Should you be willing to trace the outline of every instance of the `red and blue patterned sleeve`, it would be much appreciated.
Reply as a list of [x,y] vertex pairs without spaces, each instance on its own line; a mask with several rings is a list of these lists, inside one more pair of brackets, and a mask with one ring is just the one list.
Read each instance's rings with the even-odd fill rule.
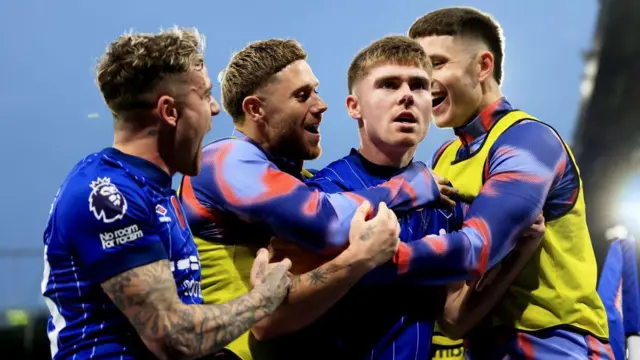
[[231,212],[240,218],[250,222],[260,222],[268,224],[277,236],[318,250],[342,248],[347,244],[350,222],[358,205],[367,200],[374,204],[385,201],[391,209],[407,210],[439,200],[440,196],[438,188],[428,168],[423,163],[416,163],[405,173],[379,186],[359,191],[328,194],[307,187],[304,183],[293,176],[279,170],[260,149],[248,142],[232,139],[217,142],[205,148],[203,156],[203,167],[199,175],[191,178],[191,185],[196,198],[203,206]]
[[[420,278],[432,276],[435,281],[444,283],[481,275],[507,255],[514,246],[521,233],[530,226],[541,211],[551,188],[557,185],[565,174],[569,159],[567,152],[562,141],[552,129],[543,124],[532,121],[526,121],[518,124],[504,132],[498,139],[490,151],[488,160],[484,170],[485,184],[465,215],[462,229],[445,235],[425,237],[421,240],[402,245],[395,259],[400,273],[420,273]],[[578,191],[568,189],[576,195]]]

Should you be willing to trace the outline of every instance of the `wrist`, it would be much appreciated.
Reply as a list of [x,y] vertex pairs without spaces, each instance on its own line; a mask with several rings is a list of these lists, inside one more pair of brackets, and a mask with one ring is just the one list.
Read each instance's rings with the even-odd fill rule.
[[360,253],[351,249],[352,248],[348,248],[335,260],[339,260],[349,267],[356,276],[361,277],[370,271],[374,269],[377,265],[372,258],[364,256]]
[[254,303],[257,308],[263,310],[266,316],[270,315],[279,305],[279,301],[277,301],[277,297],[276,292],[272,289],[265,283],[261,283],[256,286],[249,292],[250,296]]

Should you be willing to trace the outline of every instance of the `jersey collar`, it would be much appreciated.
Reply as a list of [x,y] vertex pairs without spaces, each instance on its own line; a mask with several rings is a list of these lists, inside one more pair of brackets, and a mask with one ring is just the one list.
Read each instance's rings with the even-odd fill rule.
[[[402,172],[406,167],[401,168],[393,166],[379,165],[372,162],[365,158],[359,151],[352,147],[349,156],[356,158],[362,168],[370,174],[376,176],[383,178],[390,178]],[[412,159],[409,164],[413,163],[413,159]]]
[[110,147],[103,150],[103,153],[121,162],[125,163],[130,167],[142,173],[142,175],[150,181],[164,189],[170,189],[172,184],[172,177],[163,170],[154,164],[142,158],[124,153],[112,147]]
[[505,97],[502,97],[481,111],[471,122],[464,126],[454,130],[456,134],[464,145],[468,145],[476,139],[487,133],[497,121],[507,113],[513,110],[511,104],[507,101]]

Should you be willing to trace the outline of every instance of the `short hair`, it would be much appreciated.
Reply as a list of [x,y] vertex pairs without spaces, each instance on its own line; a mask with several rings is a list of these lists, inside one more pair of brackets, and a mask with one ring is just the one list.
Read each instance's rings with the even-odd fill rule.
[[106,103],[116,118],[119,112],[153,106],[153,100],[149,98],[149,94],[154,92],[159,84],[169,76],[181,74],[185,74],[191,70],[201,68],[204,64],[204,56],[205,38],[195,29],[173,27],[166,31],[161,31],[157,34],[145,33],[125,33],[109,44],[105,53],[100,59],[97,68],[97,84]]
[[221,86],[223,107],[235,122],[242,121],[244,113],[241,105],[245,98],[269,83],[273,76],[294,62],[300,60],[306,60],[307,54],[296,40],[270,39],[251,43],[237,53],[233,55],[222,76]]
[[348,93],[351,94],[354,86],[357,82],[366,76],[373,67],[385,64],[391,64],[413,66],[422,68],[431,76],[432,68],[431,63],[425,51],[419,43],[405,36],[397,35],[392,35],[381,38],[361,50],[352,61],[348,70],[347,82],[348,88]]
[[427,14],[421,17],[414,22],[410,28],[408,35],[413,39],[417,39],[430,36],[455,36],[475,38],[484,42],[495,58],[493,75],[499,85],[502,82],[503,76],[504,40],[502,29],[498,22],[488,14],[473,8],[465,7],[451,7],[437,10]]

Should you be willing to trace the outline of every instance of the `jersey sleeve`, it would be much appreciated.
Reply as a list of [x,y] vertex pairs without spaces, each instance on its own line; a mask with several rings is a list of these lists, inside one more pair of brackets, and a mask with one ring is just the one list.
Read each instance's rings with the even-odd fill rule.
[[625,333],[627,336],[640,334],[640,287],[638,279],[638,247],[634,238],[628,238],[621,241],[622,249],[622,308]]
[[367,200],[375,205],[381,202],[386,202],[390,208],[397,210],[407,210],[436,201],[440,198],[438,187],[430,172],[424,164],[416,162],[401,176],[395,178],[379,186],[358,191],[329,194],[308,187],[298,179],[280,170],[267,158],[265,154],[252,144],[242,140],[229,140],[215,143],[205,150],[203,168],[200,175],[190,179],[195,196],[202,205],[232,212],[237,216],[250,222],[266,222],[278,237],[318,250],[343,248],[347,243],[350,221],[358,205]]
[[87,268],[91,280],[100,283],[114,276],[131,269],[167,258],[158,228],[143,189],[132,179],[125,175],[111,174],[111,176],[99,177],[85,182],[75,181],[77,188],[66,190],[71,192],[70,200],[58,209],[58,226],[64,233],[64,238],[69,239],[80,263]]
[[531,226],[542,209],[551,187],[563,173],[569,159],[563,143],[553,130],[546,126],[537,122],[529,121],[510,128],[501,135],[491,149],[485,175],[486,181],[479,194],[470,206],[464,217],[463,229],[441,236],[429,236],[420,241],[416,241],[402,246],[395,260],[399,267],[399,272],[419,272],[423,281],[443,283],[467,279],[471,276],[479,276],[506,256],[525,229]]

